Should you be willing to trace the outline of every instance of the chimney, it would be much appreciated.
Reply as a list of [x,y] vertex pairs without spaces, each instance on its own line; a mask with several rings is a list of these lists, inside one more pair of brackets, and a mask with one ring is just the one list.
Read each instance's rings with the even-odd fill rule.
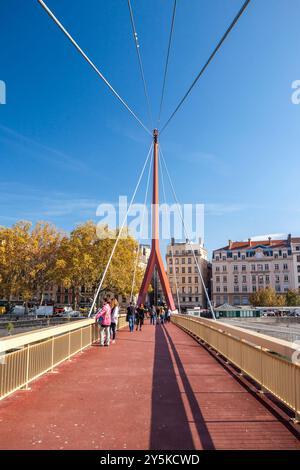
[[251,246],[251,238],[248,238],[248,242],[250,248]]
[[270,246],[271,244],[271,237],[268,237],[269,243]]
[[228,243],[229,250],[231,250],[232,246],[232,240],[229,240]]
[[291,245],[292,238],[290,233],[289,235],[288,233],[288,239],[287,237],[288,245]]
[[175,239],[173,236],[171,239],[171,245],[174,246],[175,244]]

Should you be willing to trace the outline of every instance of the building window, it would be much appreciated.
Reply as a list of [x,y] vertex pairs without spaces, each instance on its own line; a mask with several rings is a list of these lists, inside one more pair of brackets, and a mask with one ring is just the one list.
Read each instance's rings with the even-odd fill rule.
[[223,282],[226,283],[227,283],[227,276],[223,276]]
[[184,298],[183,296],[182,301],[185,302],[185,297]]
[[185,258],[182,258],[182,264],[185,264]]
[[216,272],[220,272],[220,267],[218,265],[216,268]]
[[263,271],[263,265],[262,264],[258,264],[257,268],[259,272],[260,271]]
[[234,277],[234,283],[237,284],[238,282],[238,277],[236,274]]
[[185,287],[182,287],[182,293],[185,293]]
[[177,258],[175,258],[175,264],[179,264],[179,259]]
[[275,270],[279,270],[279,265],[277,264],[275,264],[274,267]]
[[185,274],[185,267],[183,267],[182,270],[182,274]]
[[216,288],[216,292],[220,293],[220,287],[218,285]]
[[252,292],[254,292],[254,294],[257,290],[256,286],[252,286]]
[[283,254],[283,258],[287,258],[287,253],[285,251]]
[[199,302],[199,297],[195,297],[195,301],[198,302]]
[[216,282],[219,283],[220,281],[220,276],[216,276]]
[[196,285],[198,282],[198,277],[196,275],[195,280]]
[[179,274],[179,269],[180,268],[176,267],[176,274]]
[[240,286],[236,285],[234,287],[234,292],[239,292],[239,287]]
[[223,265],[223,272],[226,272],[227,270],[227,269],[226,265]]
[[246,283],[247,281],[247,279],[245,275],[243,275],[242,280],[243,283]]
[[265,280],[267,285],[268,284],[270,283],[270,276],[268,275],[267,274]]
[[254,271],[256,270],[256,268],[255,264],[252,264],[251,266],[251,270]]
[[265,264],[265,270],[268,271],[269,271],[269,265],[267,264]]
[[227,286],[223,286],[225,287],[223,289],[226,294],[228,290],[227,291]]
[[289,276],[288,275],[284,275],[284,282],[288,282],[289,280]]
[[172,265],[173,264],[172,259],[173,258],[169,258],[169,264]]
[[188,264],[191,264],[192,261],[191,258],[188,258]]
[[169,273],[172,274],[173,274],[173,269],[171,266],[169,269]]
[[288,264],[284,263],[286,264],[283,264],[283,268],[284,270],[288,270]]
[[242,271],[246,271],[246,265],[242,265]]
[[247,287],[248,286],[244,285],[242,287],[242,292],[247,292]]
[[188,283],[192,283],[192,278],[190,277],[188,277]]
[[234,270],[235,272],[238,271],[238,266],[236,265],[234,265]]
[[192,268],[190,267],[188,267],[188,273],[191,273],[192,272]]
[[261,286],[264,282],[263,279],[263,276],[259,276],[258,278],[258,282]]
[[182,277],[182,283],[185,283],[185,277]]
[[275,282],[278,283],[280,282],[280,277],[281,276],[277,275],[275,277]]
[[300,262],[300,255],[297,255],[297,262]]
[[254,275],[252,275],[252,283],[255,284],[256,284],[256,276]]

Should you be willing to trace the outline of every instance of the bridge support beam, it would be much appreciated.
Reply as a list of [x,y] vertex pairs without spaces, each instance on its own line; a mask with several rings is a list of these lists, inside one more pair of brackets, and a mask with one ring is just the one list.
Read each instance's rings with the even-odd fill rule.
[[165,299],[169,308],[173,311],[175,310],[175,306],[172,293],[164,266],[160,251],[159,238],[159,193],[158,170],[158,130],[154,128],[153,135],[153,187],[152,210],[152,242],[151,251],[144,277],[138,297],[138,305],[144,303],[152,277],[155,267],[157,268]]

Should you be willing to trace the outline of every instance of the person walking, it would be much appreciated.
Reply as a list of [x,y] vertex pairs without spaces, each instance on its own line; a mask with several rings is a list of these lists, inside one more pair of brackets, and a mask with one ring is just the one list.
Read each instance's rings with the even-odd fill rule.
[[144,323],[145,312],[144,305],[142,304],[137,308],[136,313],[136,331],[139,329],[140,332],[142,328],[142,326]]
[[115,342],[117,327],[118,323],[119,311],[119,304],[117,299],[115,298],[113,298],[111,302],[111,319],[110,334],[112,338],[112,344],[116,343]]
[[126,320],[129,324],[129,331],[132,332],[134,331],[135,313],[135,308],[133,302],[130,302],[130,304],[127,308],[127,311]]
[[109,302],[107,298],[103,298],[103,305],[100,311],[96,314],[95,319],[96,323],[98,323],[100,330],[100,346],[109,346],[110,342],[110,337],[111,315],[111,308]]
[[170,323],[171,319],[171,312],[170,308],[168,308],[167,312],[166,316],[167,314],[167,322]]
[[155,306],[152,306],[150,312],[150,323],[151,325],[155,325],[156,323],[156,319],[157,315],[156,314],[156,310]]

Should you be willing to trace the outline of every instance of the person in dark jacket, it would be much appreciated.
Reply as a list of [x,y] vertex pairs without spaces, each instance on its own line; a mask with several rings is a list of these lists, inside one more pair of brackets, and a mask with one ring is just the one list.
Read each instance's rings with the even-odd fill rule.
[[134,306],[133,302],[130,302],[130,304],[127,308],[127,313],[126,320],[129,324],[129,328],[130,332],[133,332],[134,330],[134,326],[136,310]]
[[136,313],[136,332],[139,328],[139,331],[141,331],[143,323],[144,323],[145,313],[145,309],[143,304],[142,304],[137,308]]

